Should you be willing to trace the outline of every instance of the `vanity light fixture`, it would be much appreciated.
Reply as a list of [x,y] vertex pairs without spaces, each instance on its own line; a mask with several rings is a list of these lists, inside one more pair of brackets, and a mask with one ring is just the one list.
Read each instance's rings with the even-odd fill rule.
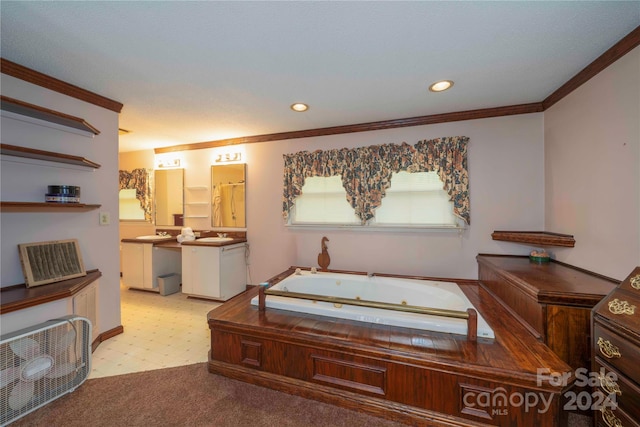
[[454,82],[450,80],[443,80],[434,83],[429,86],[429,90],[433,92],[441,92],[451,88],[454,84]]
[[164,158],[166,159],[160,159],[157,163],[157,168],[176,168],[180,167],[180,159],[178,158],[168,159]]
[[295,103],[290,106],[290,107],[293,111],[300,112],[304,112],[308,110],[309,108],[310,107],[306,104],[302,103]]
[[241,162],[242,160],[242,153],[240,152],[233,152],[235,153],[230,153],[218,154],[215,160],[216,163],[229,162]]

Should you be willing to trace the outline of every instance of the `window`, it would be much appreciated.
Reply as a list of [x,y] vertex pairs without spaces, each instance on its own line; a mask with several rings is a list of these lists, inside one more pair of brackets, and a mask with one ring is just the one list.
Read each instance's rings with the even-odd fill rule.
[[456,226],[457,220],[453,212],[453,203],[447,193],[443,189],[443,183],[436,172],[426,172],[412,173],[401,171],[392,175],[391,186],[386,192],[386,196],[382,199],[382,203],[375,213],[375,223],[379,225],[399,225],[444,226]]
[[142,209],[139,201],[136,197],[136,189],[123,189],[119,191],[119,220],[145,220],[145,214],[143,209]]
[[[406,143],[375,145],[363,147],[298,152],[284,155],[284,169],[282,209],[283,217],[289,224],[353,224],[375,226],[390,225],[401,225],[413,227],[436,226],[452,227],[470,223],[469,200],[469,181],[467,169],[467,149],[468,137],[443,137],[430,140],[419,141],[413,146]],[[343,199],[353,210],[346,209]]]
[[[448,194],[443,189],[443,183],[436,172],[423,172],[411,173],[403,171],[392,174],[391,185],[387,190],[380,207],[375,210],[375,217],[367,224],[371,226],[390,226],[453,227],[459,222],[453,213],[453,205]],[[291,224],[296,225],[330,224],[335,225],[361,225],[360,220],[349,203],[339,175],[329,177],[306,177],[301,195],[296,198]]]
[[348,202],[346,196],[346,192],[342,185],[341,176],[333,176],[329,177],[307,177],[302,188],[302,194],[296,198],[295,202],[294,213],[292,219],[292,224],[360,224],[360,219],[355,215],[354,210]]

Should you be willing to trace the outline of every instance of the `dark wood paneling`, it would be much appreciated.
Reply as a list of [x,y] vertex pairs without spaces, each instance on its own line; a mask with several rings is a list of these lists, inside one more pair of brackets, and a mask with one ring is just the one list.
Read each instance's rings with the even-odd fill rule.
[[55,78],[23,66],[0,57],[0,69],[2,73],[57,92],[110,110],[115,112],[120,113],[123,107],[123,104]]
[[[261,312],[249,302],[259,291],[253,288],[210,312],[208,318],[211,334],[210,371],[291,393],[324,401],[417,425],[535,425],[544,426],[561,425],[560,395],[564,390],[546,383],[538,384],[537,369],[543,366],[557,372],[570,372],[570,367],[561,361],[549,348],[538,341],[503,308],[498,301],[475,282],[467,281],[459,286],[478,311],[495,331],[496,339],[479,338],[477,342],[468,341],[465,336],[359,322],[273,309]],[[527,413],[517,408],[489,408],[485,411],[473,412],[460,395],[466,391],[484,388],[490,390],[504,387],[505,393],[533,391],[555,395],[551,410],[543,415],[532,409]],[[243,341],[260,344],[262,362],[259,366],[243,363]],[[285,277],[284,273],[272,278],[273,282]]]
[[583,368],[587,369],[591,366],[590,351],[590,327],[591,309],[615,287],[617,281],[563,264],[553,262],[542,264],[530,262],[528,257],[486,255],[480,254],[477,258],[479,266],[479,279],[482,285],[495,294],[501,301],[515,312],[518,319],[539,333],[541,338],[557,355],[574,369]]

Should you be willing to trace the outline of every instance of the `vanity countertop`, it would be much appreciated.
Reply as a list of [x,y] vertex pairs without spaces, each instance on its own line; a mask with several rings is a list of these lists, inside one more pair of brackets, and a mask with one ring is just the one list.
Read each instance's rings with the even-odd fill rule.
[[125,238],[121,239],[121,242],[128,243],[152,244],[157,245],[163,243],[177,243],[177,239],[175,235],[170,239],[160,236],[156,239],[147,238],[143,239],[139,238]]
[[[227,241],[217,242],[204,242],[196,240],[192,241],[183,241],[181,244],[176,242],[178,246],[182,245],[183,246],[211,246],[215,247],[226,246],[241,243],[247,242],[246,238],[237,237]],[[165,246],[164,244],[160,246]],[[171,243],[167,243],[167,245],[169,244]]]

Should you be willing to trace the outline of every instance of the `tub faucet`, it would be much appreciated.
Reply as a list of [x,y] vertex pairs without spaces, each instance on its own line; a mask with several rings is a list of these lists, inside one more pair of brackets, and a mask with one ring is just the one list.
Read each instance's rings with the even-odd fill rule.
[[367,272],[367,277],[371,278],[374,277],[375,273],[371,272],[369,272],[368,274]]

